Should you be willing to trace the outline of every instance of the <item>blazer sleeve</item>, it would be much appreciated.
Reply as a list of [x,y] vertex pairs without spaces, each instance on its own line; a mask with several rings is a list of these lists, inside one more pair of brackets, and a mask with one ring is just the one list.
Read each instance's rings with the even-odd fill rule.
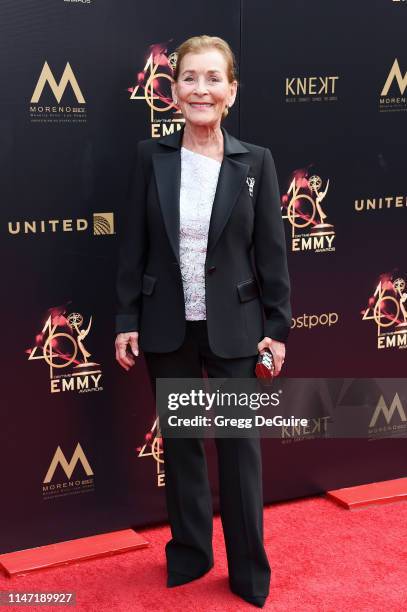
[[120,243],[116,281],[116,290],[117,304],[115,322],[116,333],[134,331],[139,331],[139,316],[142,280],[143,271],[145,267],[147,244],[146,211],[146,177],[143,166],[142,153],[142,141],[138,141],[128,195],[120,229]]
[[266,147],[264,153],[262,170],[255,208],[254,235],[254,257],[262,293],[262,301],[265,315],[264,328],[265,336],[283,342],[287,341],[292,322],[292,314],[290,300],[291,287],[288,270],[285,234],[281,210],[280,191],[274,161],[270,149]]

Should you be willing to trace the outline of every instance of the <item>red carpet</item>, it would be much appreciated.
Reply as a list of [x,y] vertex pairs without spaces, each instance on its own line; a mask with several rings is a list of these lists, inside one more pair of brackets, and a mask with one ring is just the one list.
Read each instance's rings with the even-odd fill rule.
[[[276,504],[265,508],[265,542],[272,570],[271,593],[263,610],[287,612],[399,612],[407,610],[407,502],[397,502],[350,511],[346,510],[321,496]],[[214,517],[214,545],[215,567],[201,580],[168,590],[165,585],[165,563],[164,546],[169,537],[168,526],[139,531],[151,542],[148,549],[41,571],[10,579],[0,574],[0,591],[76,591],[78,606],[67,608],[88,612],[106,612],[111,610],[121,612],[158,610],[172,612],[177,608],[186,611],[259,610],[230,593],[227,582],[227,566],[220,518]],[[68,609],[60,606],[15,606],[4,609],[41,612]]]

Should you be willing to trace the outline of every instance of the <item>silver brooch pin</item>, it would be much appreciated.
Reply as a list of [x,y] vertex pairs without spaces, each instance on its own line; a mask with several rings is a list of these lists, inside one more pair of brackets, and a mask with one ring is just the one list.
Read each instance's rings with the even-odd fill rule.
[[255,181],[255,177],[250,177],[248,176],[246,180],[249,190],[249,194],[252,198],[253,196],[253,189]]

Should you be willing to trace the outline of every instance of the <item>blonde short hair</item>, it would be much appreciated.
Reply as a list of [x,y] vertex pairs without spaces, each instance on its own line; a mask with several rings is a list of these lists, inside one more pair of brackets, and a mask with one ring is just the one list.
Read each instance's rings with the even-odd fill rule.
[[[188,53],[199,53],[207,50],[216,49],[221,52],[225,59],[227,67],[226,72],[229,83],[232,83],[235,79],[237,82],[237,66],[234,54],[228,43],[223,39],[217,36],[201,35],[197,35],[189,38],[179,45],[175,51],[177,59],[173,75],[174,80],[178,81],[179,75],[179,71],[183,57]],[[222,118],[226,117],[229,109],[225,108],[222,114]]]

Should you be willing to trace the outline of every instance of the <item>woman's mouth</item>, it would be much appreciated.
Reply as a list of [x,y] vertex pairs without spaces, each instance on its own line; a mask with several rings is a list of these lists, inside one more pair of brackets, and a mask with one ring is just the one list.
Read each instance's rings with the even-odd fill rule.
[[189,103],[192,108],[201,109],[205,109],[210,108],[214,105],[211,103]]

